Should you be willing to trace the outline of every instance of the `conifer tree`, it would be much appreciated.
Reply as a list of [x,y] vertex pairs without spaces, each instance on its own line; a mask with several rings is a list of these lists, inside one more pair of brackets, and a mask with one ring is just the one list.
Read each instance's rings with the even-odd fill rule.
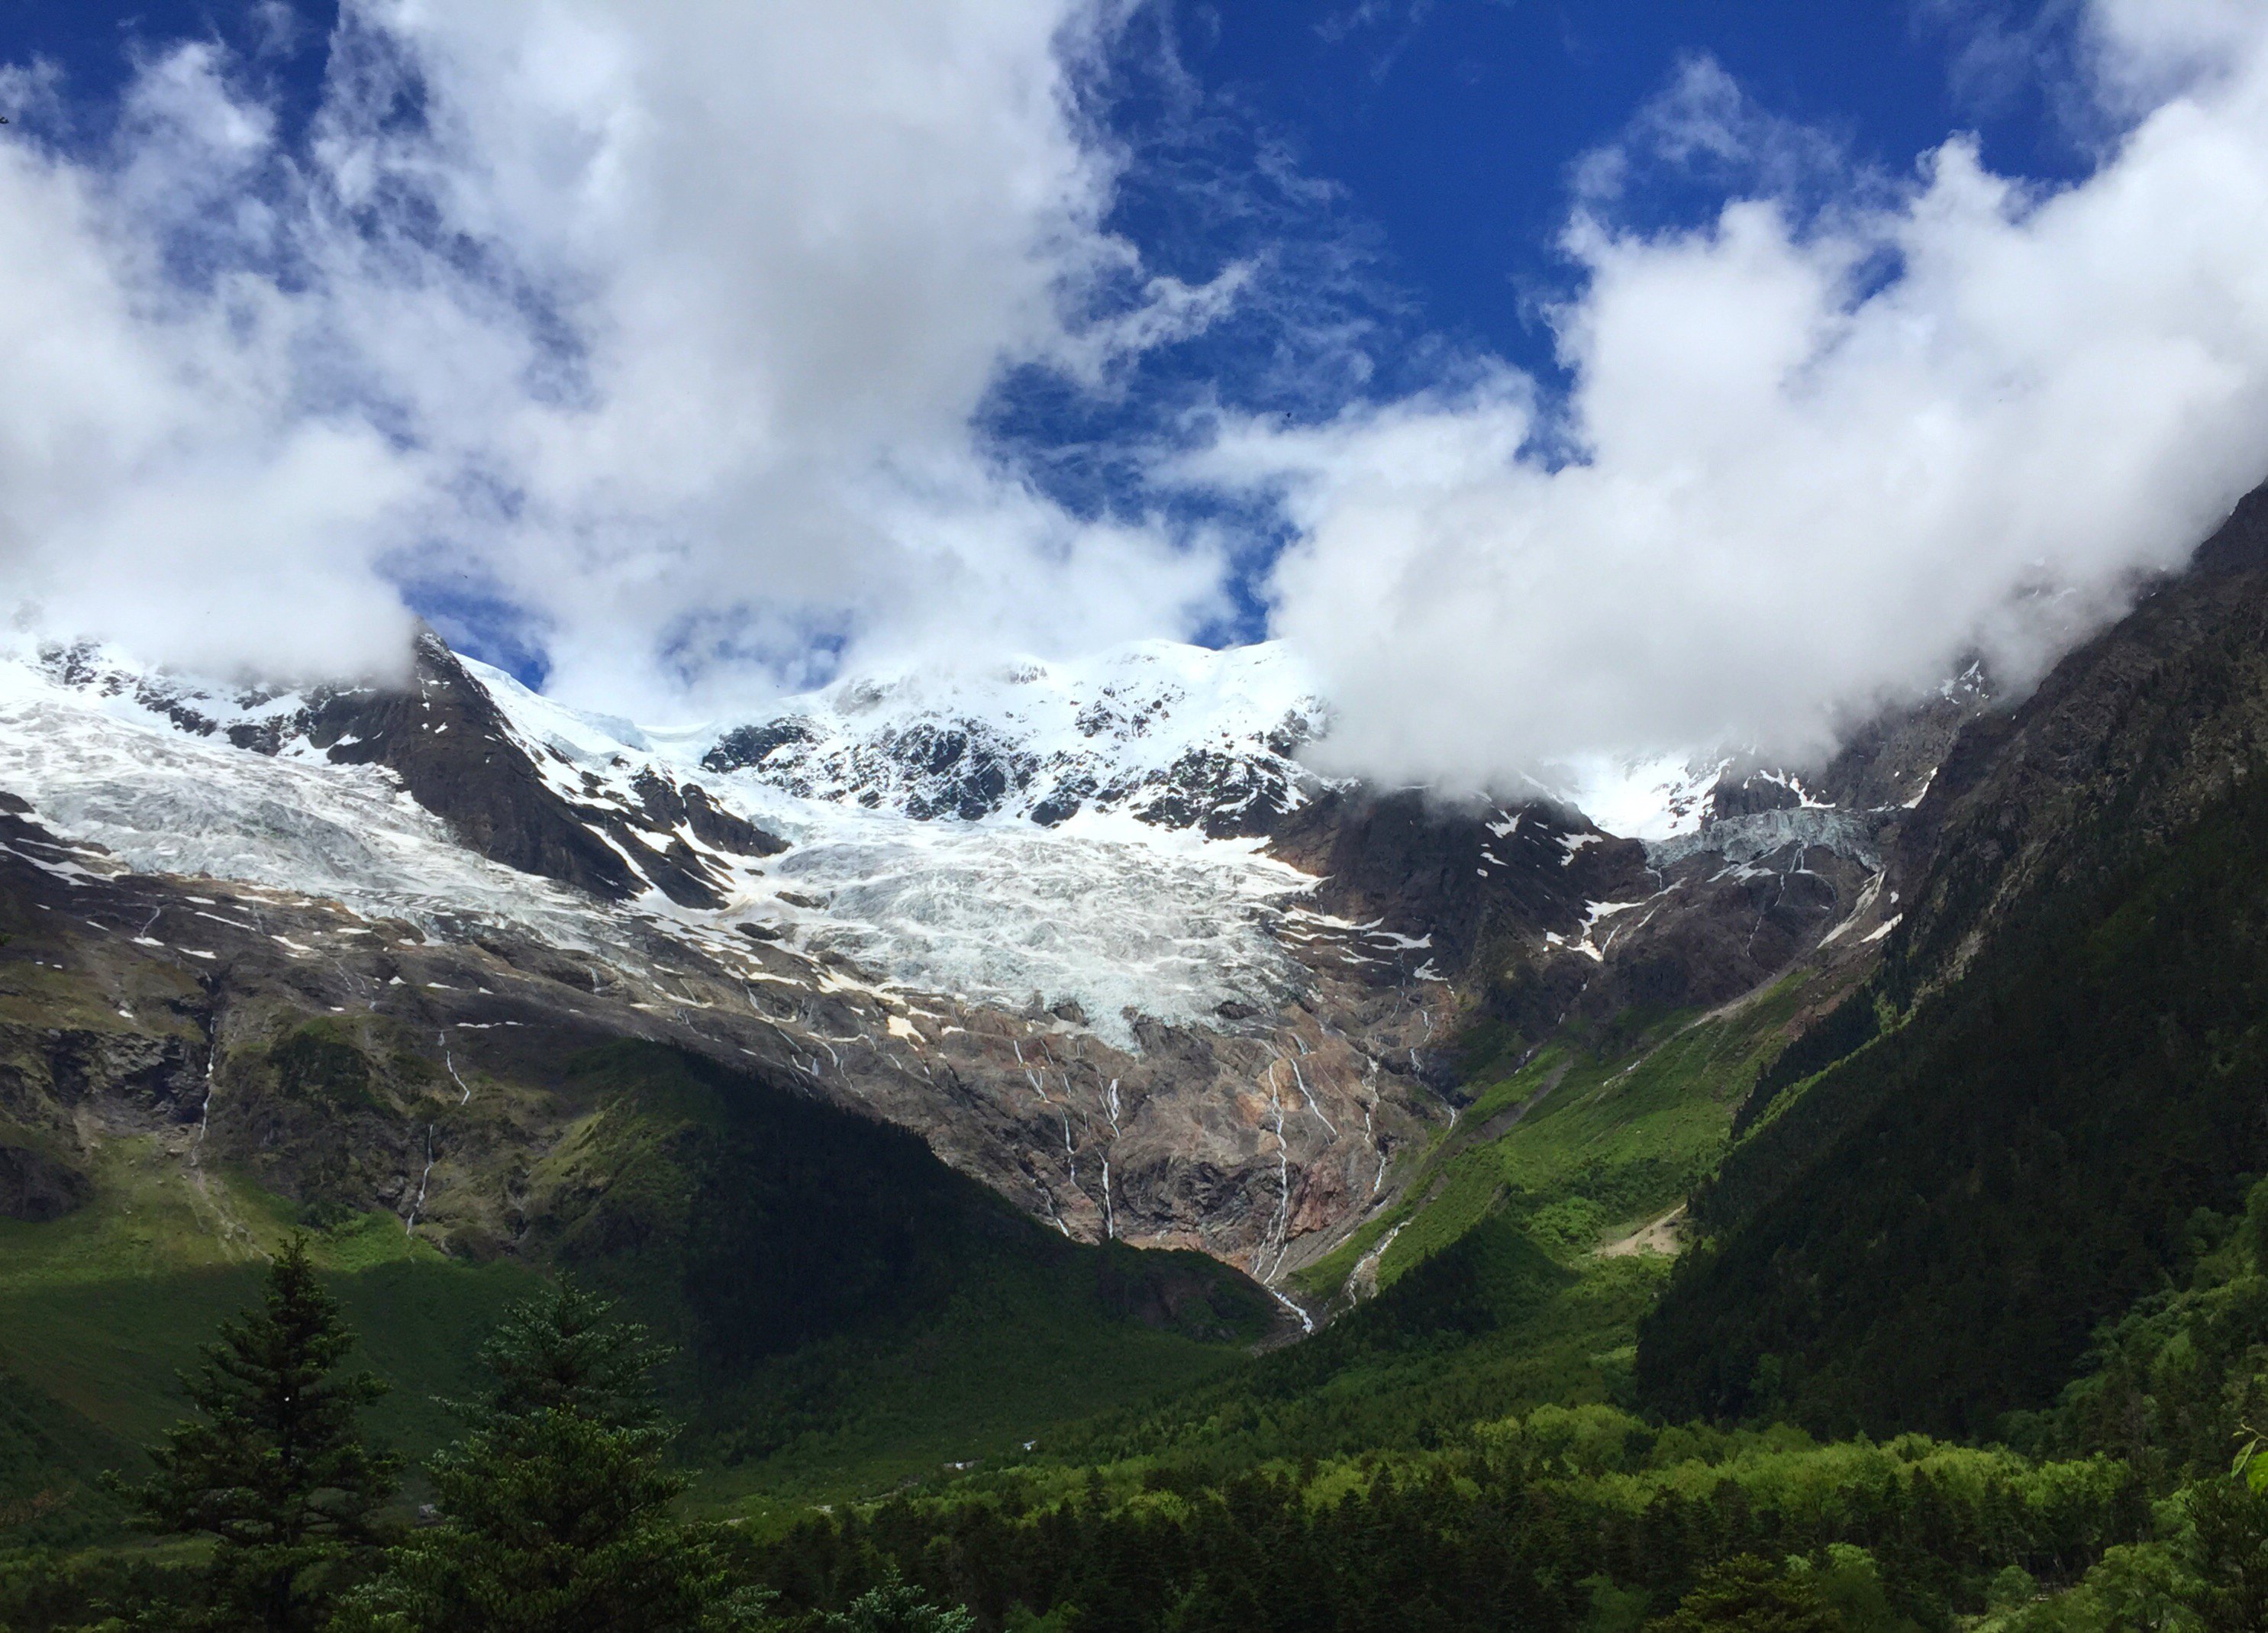
[[1809,1576],[1793,1573],[1751,1555],[1742,1554],[1721,1562],[1705,1571],[1672,1615],[1650,1624],[1649,1633],[1843,1633],[1844,1622]]
[[707,1633],[762,1626],[762,1594],[731,1589],[715,1528],[681,1524],[668,1511],[686,1482],[662,1462],[671,1430],[660,1419],[649,1374],[663,1356],[638,1327],[612,1320],[608,1302],[565,1281],[512,1309],[480,1356],[490,1379],[479,1399],[454,1407],[468,1432],[428,1463],[443,1524],[408,1537],[390,1553],[386,1573],[355,1597],[340,1626],[378,1633]]
[[937,1605],[919,1588],[904,1583],[893,1565],[885,1580],[852,1601],[846,1612],[829,1614],[824,1623],[825,1633],[975,1633],[975,1616],[965,1607]]
[[358,1422],[362,1409],[387,1391],[385,1382],[367,1374],[333,1376],[356,1339],[308,1262],[305,1237],[293,1237],[269,1268],[261,1306],[225,1320],[196,1372],[182,1379],[196,1416],[180,1422],[151,1453],[156,1474],[139,1487],[126,1489],[138,1526],[162,1534],[210,1534],[217,1543],[207,1574],[207,1606],[188,1619],[196,1626],[293,1633],[321,1626],[328,1618],[347,1563],[380,1541],[376,1512],[394,1490],[399,1460],[366,1444]]

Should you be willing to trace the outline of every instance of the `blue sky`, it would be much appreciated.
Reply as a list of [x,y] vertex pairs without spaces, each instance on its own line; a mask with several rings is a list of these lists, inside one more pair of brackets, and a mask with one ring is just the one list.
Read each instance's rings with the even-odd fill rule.
[[0,270],[0,338],[18,358],[16,408],[0,407],[0,534],[38,618],[203,665],[370,666],[416,616],[571,699],[674,710],[829,680],[840,666],[1071,653],[1137,636],[1292,641],[1335,699],[1360,768],[1416,777],[1506,773],[1545,754],[1650,750],[1726,737],[1811,747],[1979,651],[2021,681],[2268,473],[2268,249],[2251,228],[2268,176],[2268,18],[2242,0],[1940,0],[1838,7],[1774,0],[873,0],[322,6],[0,2],[0,225],[48,252]]
[[[1545,379],[1564,379],[1542,306],[1567,294],[1574,274],[1557,242],[1570,210],[1571,169],[1584,155],[1613,142],[1695,55],[1719,62],[1767,112],[1823,133],[1858,166],[1901,174],[1957,129],[1978,133],[1988,164],[2003,173],[2058,181],[2085,174],[2095,155],[2051,111],[2069,43],[2072,7],[1992,0],[1889,0],[1874,5],[1822,5],[1791,0],[1241,0],[1239,4],[1160,4],[1138,11],[1088,87],[1104,129],[1132,156],[1109,220],[1159,268],[1199,282],[1258,245],[1332,260],[1344,279],[1328,292],[1389,335],[1420,378],[1443,346],[1495,355]],[[319,102],[335,4],[211,4],[201,1],[0,0],[0,61],[51,60],[66,71],[77,138],[99,136],[136,62],[185,40],[212,40],[232,52],[235,70],[299,128]],[[1334,408],[1345,382],[1259,366],[1250,351],[1285,343],[1226,326],[1147,363],[1160,388],[1195,379],[1255,405],[1312,414]],[[1042,474],[1097,425],[1122,428],[1123,403],[1067,405],[1043,389],[1031,408],[995,402]],[[1621,207],[1630,219],[1669,224],[1706,219],[1735,177],[1656,175]],[[1263,173],[1263,151],[1288,162],[1312,193],[1292,199]]]
[[[1612,142],[1688,56],[1712,56],[1768,111],[1830,134],[1857,163],[1902,173],[1956,129],[1978,130],[1995,169],[2027,176],[2070,177],[2085,170],[2088,158],[2054,122],[2026,67],[2052,71],[2055,29],[2046,26],[2029,63],[1985,75],[1977,57],[1997,29],[2040,26],[2038,18],[1934,4],[1820,4],[1797,0],[1378,0],[1329,7],[1285,0],[1179,6],[1168,31],[1178,58],[1229,121],[1244,121],[1285,143],[1304,173],[1342,188],[1344,216],[1378,232],[1378,272],[1413,295],[1424,325],[1484,346],[1532,370],[1550,367],[1550,339],[1534,314],[1535,297],[1565,288],[1570,271],[1555,246],[1568,210],[1570,167],[1582,154]],[[1724,196],[1705,180],[1645,202],[1669,219],[1712,210]],[[1129,212],[1147,241],[1169,245],[1173,237]]]
[[[1422,388],[1454,357],[1496,357],[1559,390],[1568,384],[1547,311],[1580,281],[1561,245],[1577,164],[1616,142],[1696,57],[1716,62],[1771,115],[1818,134],[1850,170],[1904,176],[1955,131],[1975,131],[1993,169],[2053,184],[2086,174],[2096,154],[2055,110],[2071,40],[2071,8],[1945,0],[1827,6],[1794,0],[1373,0],[1323,5],[1293,0],[1154,6],[1125,30],[1098,96],[1107,125],[1132,155],[1111,224],[1139,243],[1151,264],[1198,282],[1262,246],[1286,263],[1285,299],[1145,359],[1130,401],[1070,401],[1042,380],[1026,406],[1012,388],[994,407],[1029,467],[1071,505],[1158,504],[1158,495],[1115,479],[1130,427],[1183,406],[1193,390],[1299,419],[1330,416],[1349,395]],[[1616,203],[1620,218],[1643,227],[1702,224],[1753,178],[1738,166],[1657,167]],[[1234,612],[1202,632],[1209,640],[1256,638],[1266,626],[1260,589],[1282,533],[1269,513],[1227,512],[1250,548],[1233,581]],[[1300,346],[1336,319],[1358,320],[1374,338],[1365,357],[1381,374],[1350,381],[1340,354]],[[1288,163],[1307,192],[1291,197],[1269,170]]]

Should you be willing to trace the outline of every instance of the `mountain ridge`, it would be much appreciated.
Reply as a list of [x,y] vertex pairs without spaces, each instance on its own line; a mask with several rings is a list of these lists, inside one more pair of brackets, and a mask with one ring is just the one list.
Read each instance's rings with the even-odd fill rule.
[[[821,1093],[880,1113],[1066,1234],[1203,1247],[1274,1282],[1319,1259],[1393,1200],[1410,1159],[1457,1115],[1462,1033],[1506,1026],[1530,1048],[1630,1005],[1726,1003],[1824,945],[1866,960],[1881,923],[1879,836],[1904,810],[1835,805],[1802,777],[1734,755],[1625,771],[1673,791],[1647,841],[1614,838],[1556,798],[1458,802],[1317,778],[1294,757],[1329,715],[1281,646],[1213,652],[1150,642],[1080,665],[848,681],[756,721],[661,730],[566,710],[425,634],[407,685],[278,691],[149,674],[86,646],[20,650],[0,689],[0,784],[21,787],[57,831],[104,844],[130,867],[225,877],[338,901],[446,942],[494,945],[589,985],[644,993],[632,1032],[773,1062]],[[1930,775],[1901,728],[1837,764],[1852,787],[1904,753],[1884,789]]]

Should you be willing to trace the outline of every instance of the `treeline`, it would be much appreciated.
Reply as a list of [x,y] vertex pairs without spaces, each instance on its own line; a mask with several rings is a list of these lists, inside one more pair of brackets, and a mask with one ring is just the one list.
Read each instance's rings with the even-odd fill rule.
[[[1236,1446],[1250,1444],[1224,1385],[1205,1422],[1097,1468],[1010,1469],[930,1497],[810,1521],[762,1550],[757,1568],[784,1615],[826,1615],[876,1583],[901,1578],[972,1609],[982,1627],[1098,1629],[1522,1628],[1666,1633],[1739,1629],[2100,1633],[2146,1628],[2225,1633],[2268,1626],[2268,1181],[2235,1214],[2196,1210],[2174,1231],[2183,1275],[2097,1330],[2082,1373],[2044,1409],[2003,1421],[2013,1448],[1953,1445],[1917,1435],[1818,1444],[1799,1427],[1664,1427],[1610,1406],[1550,1407],[1446,1436],[1440,1447],[1239,1464]],[[1427,1348],[1434,1364],[1454,1365],[1454,1350]],[[1275,1393],[1263,1371],[1256,1409]]]
[[[424,1466],[431,1503],[404,1512],[401,1464],[364,1438],[359,1418],[385,1385],[346,1368],[352,1337],[296,1242],[272,1266],[261,1306],[228,1323],[187,1384],[194,1414],[153,1449],[150,1477],[113,1489],[166,1549],[0,1561],[0,1630],[258,1629],[264,1633],[1180,1633],[1190,1629],[1564,1629],[1567,1633],[2104,1633],[2139,1627],[2218,1632],[2268,1626],[2268,1458],[2257,1455],[2268,1352],[2268,1184],[2241,1216],[2195,1215],[2185,1226],[2191,1275],[2101,1331],[2088,1372],[2049,1409],[2011,1423],[2019,1449],[1951,1445],[1918,1435],[1821,1443],[1796,1426],[1664,1426],[1610,1405],[1551,1406],[1346,1456],[1204,1458],[1187,1438],[1065,1464],[1026,1463],[803,1521],[767,1537],[681,1514],[686,1484],[650,1383],[661,1350],[590,1292],[563,1283],[512,1308],[481,1354],[481,1386],[454,1408],[463,1432]],[[1445,1360],[1521,1255],[1452,1265],[1395,1314],[1411,1355],[1375,1331],[1337,1358],[1358,1372],[1381,1343],[1403,1360]]]
[[1249,1471],[1197,1484],[1167,1468],[1114,1482],[1091,1471],[1082,1486],[1037,1500],[1029,1476],[1004,1475],[990,1491],[887,1503],[868,1512],[812,1519],[764,1551],[762,1572],[788,1611],[821,1612],[895,1576],[971,1607],[982,1626],[1014,1628],[1038,1615],[1084,1633],[1150,1633],[1153,1629],[1633,1629],[1685,1615],[1697,1626],[1742,1628],[1758,1600],[1793,1607],[1788,1627],[1850,1629],[1946,1629],[2009,1585],[2076,1583],[2108,1547],[2146,1534],[2149,1508],[2130,1472],[2109,1459],[2038,1464],[2012,1453],[1948,1447],[1914,1436],[1889,1445],[1815,1445],[1799,1431],[1657,1431],[1612,1408],[1550,1409],[1476,1430],[1454,1451]]

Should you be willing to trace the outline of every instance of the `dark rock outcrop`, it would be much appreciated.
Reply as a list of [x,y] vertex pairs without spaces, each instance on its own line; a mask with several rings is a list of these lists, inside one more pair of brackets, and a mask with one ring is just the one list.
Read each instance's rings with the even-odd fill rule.
[[1341,917],[1370,922],[1408,939],[1432,938],[1438,965],[1447,973],[1462,974],[1491,939],[1506,933],[1571,935],[1583,923],[1587,901],[1648,889],[1644,847],[1634,841],[1612,838],[1575,814],[1534,805],[1513,812],[1454,806],[1412,789],[1387,793],[1350,788],[1331,790],[1283,820],[1270,843],[1270,854],[1323,879],[1315,894],[1318,904]]
[[58,1218],[84,1204],[92,1195],[92,1186],[84,1173],[37,1149],[0,1138],[0,1217],[37,1223]]
[[2179,831],[2256,769],[2268,748],[2268,497],[2253,495],[2198,552],[2194,570],[2154,587],[2124,620],[2071,653],[2015,708],[1985,713],[1965,726],[1893,846],[1893,877],[1909,902],[1893,953],[1909,986],[1938,984],[1965,967],[2017,899],[2109,873]]
[[712,849],[759,857],[785,849],[784,842],[715,805],[697,787],[688,790],[652,771],[637,782],[637,805],[570,800],[545,776],[512,731],[497,706],[438,638],[427,634],[418,641],[412,688],[400,692],[359,689],[329,693],[313,704],[304,723],[306,737],[336,763],[380,763],[394,772],[417,803],[448,822],[469,847],[498,862],[619,901],[656,886],[681,906],[720,906],[719,880],[684,835]]

